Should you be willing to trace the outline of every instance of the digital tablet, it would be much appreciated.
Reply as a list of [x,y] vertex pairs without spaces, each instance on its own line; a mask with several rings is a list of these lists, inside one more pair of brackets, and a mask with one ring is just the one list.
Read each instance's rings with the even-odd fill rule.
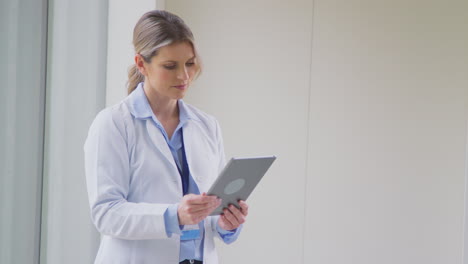
[[216,196],[222,199],[222,204],[211,213],[211,215],[218,215],[224,212],[222,210],[232,204],[239,208],[238,200],[242,200],[246,201],[249,196],[276,158],[275,156],[269,156],[267,157],[233,158],[229,161],[220,174],[207,193],[207,194]]

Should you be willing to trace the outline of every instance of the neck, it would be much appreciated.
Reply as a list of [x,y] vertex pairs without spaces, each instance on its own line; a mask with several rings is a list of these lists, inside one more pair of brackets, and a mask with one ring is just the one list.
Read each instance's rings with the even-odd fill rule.
[[174,118],[178,119],[179,115],[178,101],[175,99],[171,99],[171,98],[159,95],[152,90],[145,87],[144,91],[147,97],[151,108],[153,112],[160,121],[165,120],[174,119]]

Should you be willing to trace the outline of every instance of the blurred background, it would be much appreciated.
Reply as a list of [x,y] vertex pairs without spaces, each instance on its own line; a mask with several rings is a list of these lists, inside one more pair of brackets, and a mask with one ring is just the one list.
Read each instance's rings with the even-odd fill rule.
[[238,242],[228,246],[218,243],[220,263],[415,264],[468,264],[467,224],[465,191],[468,167],[468,2],[464,0],[288,0],[221,1],[217,0],[97,0],[0,0],[0,263],[29,263],[56,264],[93,263],[99,242],[99,235],[91,223],[84,176],[83,145],[89,127],[97,112],[122,100],[126,95],[127,68],[132,64],[134,52],[131,43],[133,27],[142,14],[153,9],[164,9],[181,16],[192,29],[204,63],[204,71],[184,100],[217,117],[223,130],[226,156],[276,155],[278,159],[249,199],[250,215]]

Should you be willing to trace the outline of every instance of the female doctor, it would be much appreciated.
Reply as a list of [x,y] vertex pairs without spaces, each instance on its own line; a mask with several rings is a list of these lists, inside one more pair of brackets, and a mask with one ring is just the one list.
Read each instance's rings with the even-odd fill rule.
[[240,200],[240,210],[231,205],[221,216],[209,216],[211,212],[222,203],[219,198],[205,194],[225,164],[223,142],[219,125],[215,118],[182,101],[190,85],[201,69],[192,33],[182,19],[166,11],[154,10],[143,15],[134,28],[133,41],[135,52],[135,64],[129,70],[128,97],[119,103],[100,112],[92,124],[84,147],[86,176],[92,220],[102,237],[95,263],[124,264],[198,263],[213,264],[218,263],[213,239],[216,235],[227,244],[236,240],[248,213],[248,205]]

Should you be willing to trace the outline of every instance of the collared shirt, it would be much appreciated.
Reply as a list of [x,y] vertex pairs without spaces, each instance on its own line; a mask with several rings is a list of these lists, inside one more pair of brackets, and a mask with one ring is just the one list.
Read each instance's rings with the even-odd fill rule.
[[[164,128],[152,111],[147,98],[144,92],[143,83],[140,83],[134,92],[137,93],[135,99],[135,110],[143,115],[150,114],[152,119],[164,137],[170,149],[175,162],[181,171],[182,169],[182,157],[183,153],[182,142],[182,131],[185,124],[191,119],[196,119],[197,117],[191,114],[190,110],[185,105],[183,100],[178,100],[179,114],[179,123],[170,139]],[[199,223],[200,235],[200,239],[188,240],[181,240],[179,260],[182,261],[186,259],[203,260],[204,221]],[[168,236],[175,234],[181,234],[181,226],[179,226],[177,211],[178,204],[170,205],[164,215],[166,230]],[[236,240],[240,233],[241,227],[232,231],[227,231],[222,229],[217,225],[217,230],[224,242],[228,244]],[[189,178],[188,193],[200,194],[198,187],[190,173]]]

